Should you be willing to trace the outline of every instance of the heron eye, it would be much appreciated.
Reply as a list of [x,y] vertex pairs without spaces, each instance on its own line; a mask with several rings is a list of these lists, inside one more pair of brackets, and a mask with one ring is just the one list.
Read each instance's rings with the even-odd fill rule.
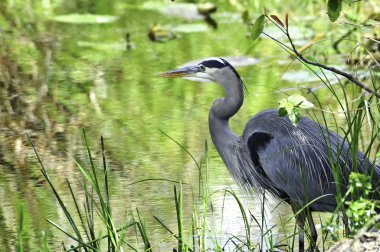
[[205,66],[201,65],[199,65],[199,69],[203,72],[207,71],[206,70]]

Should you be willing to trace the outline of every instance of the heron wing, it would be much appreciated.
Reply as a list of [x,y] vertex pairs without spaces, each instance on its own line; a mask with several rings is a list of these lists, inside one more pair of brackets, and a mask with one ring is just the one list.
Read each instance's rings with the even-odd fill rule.
[[337,156],[336,151],[331,148],[332,152],[328,153],[329,149],[327,145],[326,137],[335,145],[339,144],[340,137],[336,134],[324,136],[332,133],[325,131],[320,126],[310,119],[302,118],[297,127],[293,126],[289,119],[284,117],[279,117],[277,111],[266,111],[257,115],[248,123],[243,136],[246,142],[253,164],[256,173],[266,176],[268,183],[273,183],[270,186],[266,185],[264,187],[282,191],[286,193],[289,197],[303,205],[309,202],[316,201],[309,206],[319,211],[332,211],[336,205],[335,199],[336,191],[336,186],[330,163],[329,155],[333,160]]

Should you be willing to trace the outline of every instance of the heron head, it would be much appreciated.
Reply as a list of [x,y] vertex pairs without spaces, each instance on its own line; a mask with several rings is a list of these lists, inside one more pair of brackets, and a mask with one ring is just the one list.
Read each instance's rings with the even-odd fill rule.
[[211,58],[202,61],[194,65],[187,66],[166,72],[159,75],[161,77],[174,78],[178,78],[178,77],[194,81],[201,82],[215,82],[223,85],[227,81],[231,78],[238,78],[240,81],[240,76],[232,66],[225,60],[221,58]]

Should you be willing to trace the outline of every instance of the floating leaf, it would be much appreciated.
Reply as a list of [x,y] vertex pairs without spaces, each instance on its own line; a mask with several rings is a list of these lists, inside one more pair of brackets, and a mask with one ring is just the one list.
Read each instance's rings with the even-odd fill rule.
[[[303,84],[307,83],[320,82],[322,78],[327,81],[327,79],[330,84],[334,84],[337,83],[338,79],[342,79],[343,77],[335,75],[334,73],[328,72],[323,72],[323,76],[321,70],[313,67],[311,68],[316,70],[316,73],[314,73],[309,70],[288,71],[282,75],[281,79],[284,80],[294,83],[303,83]],[[346,69],[346,66],[336,65],[333,66],[338,69],[342,70]]]
[[252,28],[251,35],[252,40],[256,40],[260,35],[263,31],[264,27],[265,16],[263,15],[262,15],[258,17],[253,24]]
[[200,14],[204,16],[210,15],[212,13],[216,12],[217,8],[217,6],[215,4],[208,2],[204,3],[201,3],[197,4],[197,9],[199,13]]
[[342,7],[342,1],[340,0],[328,0],[327,6],[329,19],[333,22],[337,20],[340,14]]
[[172,40],[176,38],[177,37],[170,26],[154,26],[150,28],[148,35],[151,41],[156,42],[164,42]]
[[[138,9],[156,11],[166,16],[177,17],[182,19],[194,21],[204,19],[204,16],[200,14],[198,8],[197,4],[191,3],[185,3],[176,1],[170,4],[167,3],[167,1],[145,1],[147,0],[141,1],[135,0],[134,2],[139,2],[143,3],[138,5],[134,4],[129,5],[132,11],[138,8]],[[212,10],[212,7],[208,7],[209,14]],[[201,10],[202,13],[206,10]],[[208,4],[210,6],[208,3],[206,6],[206,8]]]
[[108,23],[116,21],[118,17],[116,16],[108,15],[104,15],[84,14],[69,14],[67,15],[58,15],[51,18],[51,20],[58,22],[64,23],[81,24],[91,24]]
[[[121,51],[125,51],[126,49],[127,44],[124,42],[119,42],[109,43],[101,42],[83,41],[78,41],[77,43],[79,47],[85,47],[94,49],[99,50]],[[132,47],[134,46],[132,43]]]
[[206,32],[210,30],[208,26],[207,25],[202,23],[203,24],[183,24],[177,25],[171,28],[173,32],[186,33],[202,32]]
[[[222,58],[226,60],[234,67],[252,66],[257,64],[259,61],[258,59],[248,56],[241,55],[239,56],[233,56],[223,55]],[[185,63],[179,67],[184,67],[191,66],[207,59],[208,58],[202,58],[194,60]]]
[[284,25],[282,21],[275,15],[270,15],[270,17],[276,21],[281,27],[284,27]]

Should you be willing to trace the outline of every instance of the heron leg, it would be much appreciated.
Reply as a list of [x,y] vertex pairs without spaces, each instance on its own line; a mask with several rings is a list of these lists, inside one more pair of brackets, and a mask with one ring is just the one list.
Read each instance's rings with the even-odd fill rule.
[[[305,208],[299,213],[295,216],[297,224],[299,228],[299,250],[300,252],[305,250],[304,247],[304,229],[306,220],[307,220],[311,234],[310,245],[309,251],[313,251],[318,250],[316,246],[316,244],[318,236],[313,219],[311,212],[309,208]],[[298,212],[302,209],[296,202],[292,201],[291,200],[290,204],[294,214]]]
[[[295,216],[299,231],[298,235],[299,237],[299,252],[304,252],[304,227],[306,219],[305,213],[303,211],[295,215]],[[296,203],[292,201],[291,204],[290,204],[294,214],[296,214],[300,209],[300,207]]]
[[311,234],[311,238],[312,238],[310,242],[310,251],[314,251],[316,248],[316,244],[318,236],[313,219],[312,214],[309,209],[307,209],[305,210],[307,219],[309,226],[309,227]]

